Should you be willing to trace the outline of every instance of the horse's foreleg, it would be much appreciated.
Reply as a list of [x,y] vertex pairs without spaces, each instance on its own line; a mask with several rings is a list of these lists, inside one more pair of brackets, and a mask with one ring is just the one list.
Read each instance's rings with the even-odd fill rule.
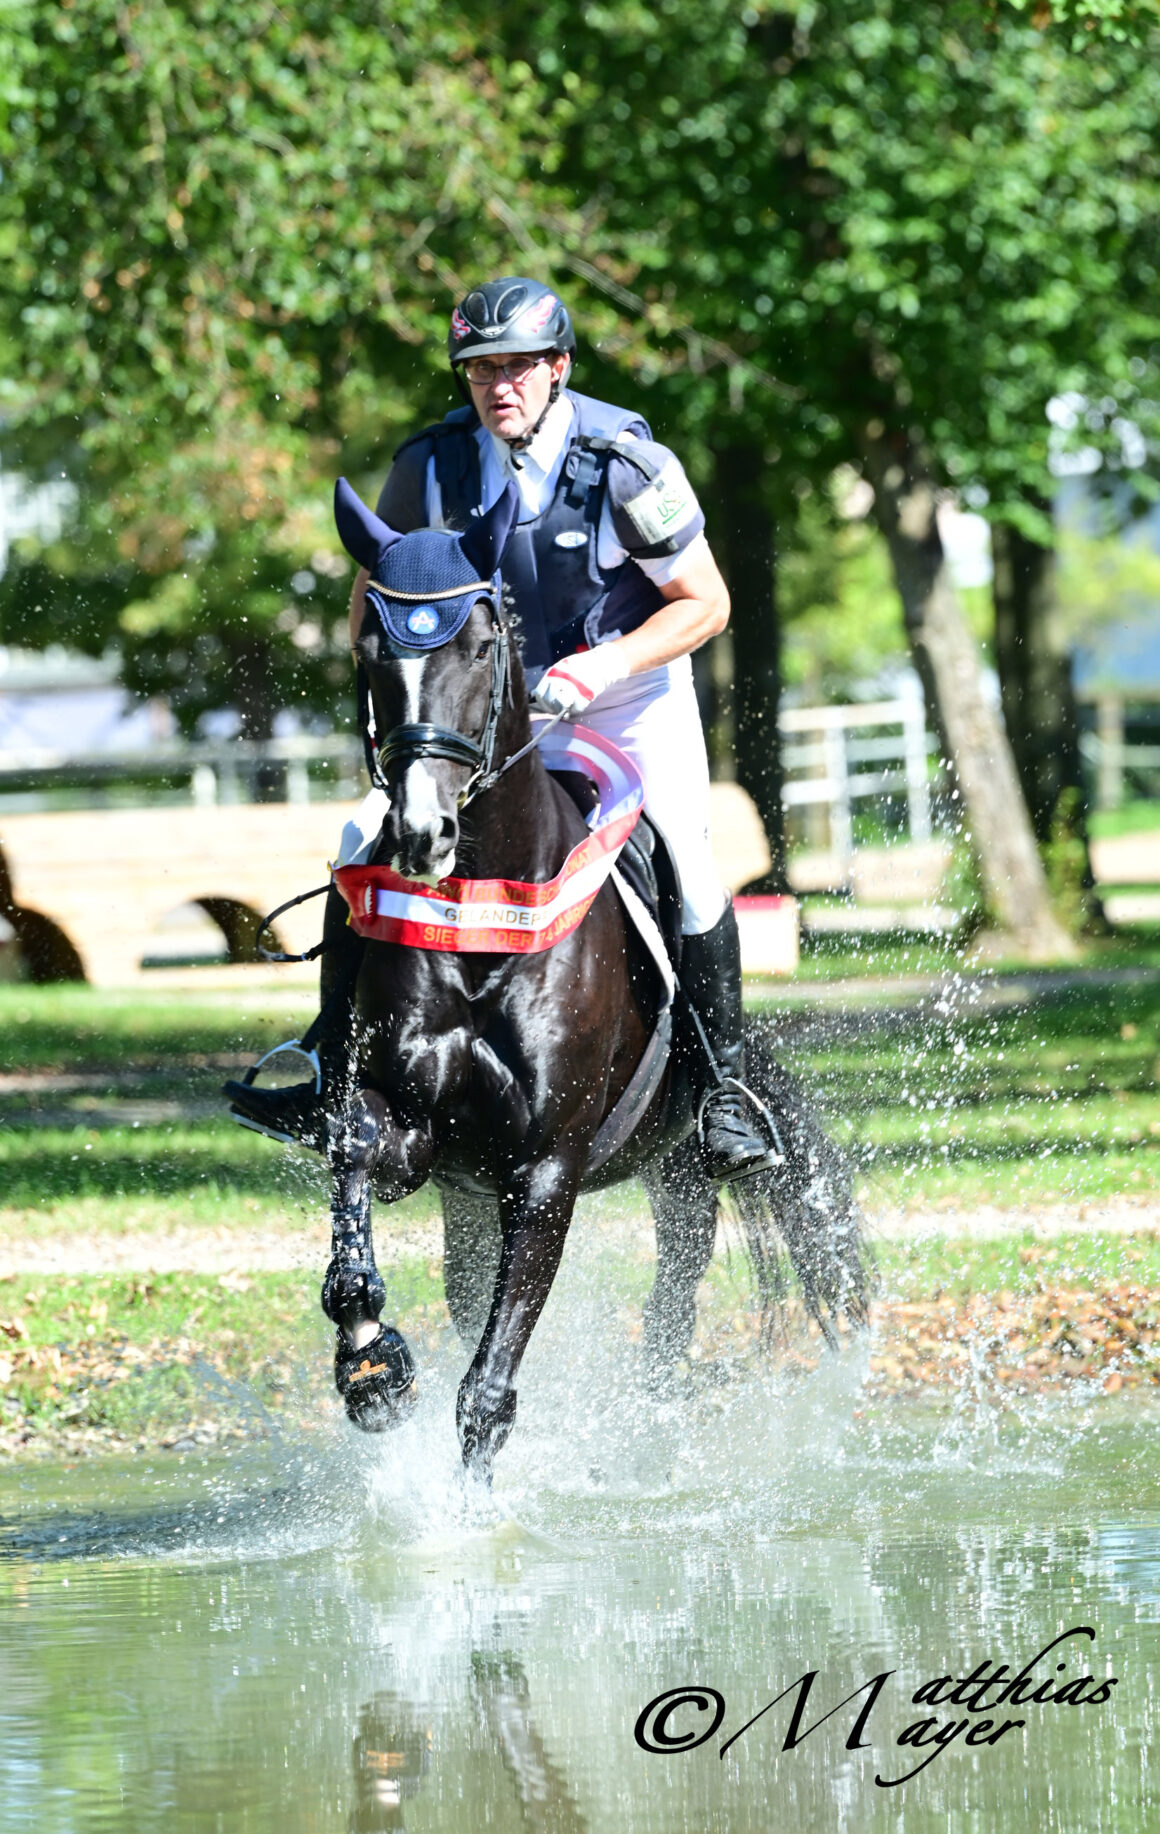
[[428,1174],[431,1152],[424,1136],[397,1128],[381,1095],[364,1089],[350,1103],[332,1146],[332,1252],[320,1295],[323,1312],[337,1327],[335,1379],[350,1419],[367,1431],[381,1431],[402,1416],[415,1399],[414,1363],[406,1342],[395,1328],[379,1324],[387,1295],[375,1261],[371,1221],[372,1176],[385,1156],[391,1159],[393,1172],[407,1188],[417,1188]]
[[554,1160],[517,1172],[499,1198],[503,1244],[492,1306],[476,1355],[459,1388],[457,1422],[464,1466],[490,1484],[493,1460],[513,1429],[517,1399],[515,1383],[519,1367],[555,1277],[559,1264],[579,1185],[582,1162]]
[[656,1224],[658,1258],[654,1284],[644,1307],[644,1356],[649,1375],[659,1378],[688,1350],[696,1326],[696,1291],[711,1261],[716,1237],[718,1205],[717,1190],[703,1173],[699,1145],[692,1135],[661,1162],[646,1169],[644,1180]]

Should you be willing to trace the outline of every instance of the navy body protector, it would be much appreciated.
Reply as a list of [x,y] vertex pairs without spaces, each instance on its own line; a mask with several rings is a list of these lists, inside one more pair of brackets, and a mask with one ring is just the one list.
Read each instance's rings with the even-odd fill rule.
[[[608,571],[598,565],[598,533],[604,505],[611,488],[614,511],[659,476],[649,449],[633,451],[638,441],[651,442],[651,430],[641,417],[569,390],[564,392],[574,411],[570,442],[551,501],[539,516],[520,522],[510,537],[503,563],[505,584],[511,589],[519,616],[523,659],[530,678],[564,656],[633,631],[664,603],[663,594],[633,560],[675,552],[680,543],[672,538],[634,549],[631,557]],[[427,524],[427,465],[432,456],[442,502],[443,526],[462,531],[482,509],[478,417],[472,407],[463,407],[401,446],[379,499],[378,512],[392,526],[406,531]]]

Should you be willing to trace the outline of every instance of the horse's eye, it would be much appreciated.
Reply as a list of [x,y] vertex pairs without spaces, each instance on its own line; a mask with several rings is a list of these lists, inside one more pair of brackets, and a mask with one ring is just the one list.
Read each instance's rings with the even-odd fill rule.
[[475,655],[474,661],[478,662],[484,659],[488,654],[491,644],[491,639],[489,638],[482,641]]

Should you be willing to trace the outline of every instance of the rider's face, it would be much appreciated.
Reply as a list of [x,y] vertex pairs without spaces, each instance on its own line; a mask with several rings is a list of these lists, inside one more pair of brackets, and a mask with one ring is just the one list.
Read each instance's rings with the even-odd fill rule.
[[[520,439],[535,425],[548,403],[553,380],[562,381],[568,367],[568,357],[558,355],[537,363],[533,354],[528,353],[526,360],[534,364],[524,381],[516,382],[498,374],[484,383],[470,383],[472,401],[483,425],[488,431],[505,440]],[[518,361],[516,354],[497,357],[497,363]]]

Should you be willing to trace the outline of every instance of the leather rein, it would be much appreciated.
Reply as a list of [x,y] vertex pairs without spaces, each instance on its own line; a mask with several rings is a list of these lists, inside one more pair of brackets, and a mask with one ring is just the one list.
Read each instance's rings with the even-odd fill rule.
[[[494,756],[499,724],[505,699],[510,697],[510,629],[501,615],[492,589],[479,582],[492,616],[491,668],[488,707],[478,740],[457,731],[428,722],[412,722],[393,727],[378,744],[374,732],[374,711],[366,669],[359,667],[359,716],[369,773],[374,784],[389,795],[392,767],[410,764],[426,758],[438,758],[468,767],[472,773],[456,800],[460,811],[498,782],[506,772],[523,759],[558,722],[562,715],[557,715],[541,727],[531,740],[495,769]],[[373,580],[369,584],[382,592],[387,591]],[[407,596],[391,591],[392,598]]]

